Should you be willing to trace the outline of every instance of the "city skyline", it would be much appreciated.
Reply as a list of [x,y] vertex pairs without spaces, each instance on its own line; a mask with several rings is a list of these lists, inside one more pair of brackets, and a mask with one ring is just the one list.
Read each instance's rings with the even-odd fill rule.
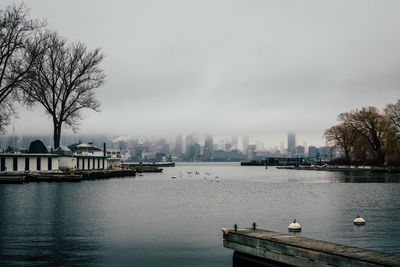
[[[188,146],[196,144],[208,149],[207,153],[212,154],[214,150],[239,150],[246,154],[249,146],[258,151],[279,151],[283,154],[291,155],[295,155],[296,147],[300,146],[306,149],[310,146],[322,147],[326,144],[321,145],[312,143],[309,145],[304,141],[301,143],[295,132],[288,132],[285,136],[287,142],[282,141],[271,146],[266,146],[262,139],[247,135],[233,135],[217,136],[210,133],[204,134],[193,133],[187,134],[181,134],[174,136],[133,136],[88,135],[78,134],[75,135],[67,134],[62,137],[61,144],[64,145],[81,142],[86,143],[93,143],[101,147],[103,143],[111,144],[111,148],[118,148],[117,144],[124,143],[141,143],[150,142],[154,143],[161,142],[167,144],[173,153],[182,154],[188,154]],[[52,135],[4,135],[0,137],[0,149],[6,149],[8,145],[15,145],[26,149],[30,142],[38,139],[44,142],[50,148],[52,148]],[[295,142],[289,143],[289,138]]]
[[[299,3],[280,1],[241,3],[205,1],[190,3],[183,1],[154,2],[124,1],[114,4],[106,2],[67,2],[43,0],[39,1],[26,1],[33,19],[46,19],[50,28],[73,41],[83,41],[91,49],[100,47],[106,56],[103,66],[107,76],[106,84],[97,90],[97,97],[102,105],[102,112],[87,111],[81,123],[79,134],[152,135],[172,136],[182,132],[213,132],[219,135],[240,134],[247,133],[254,136],[269,136],[263,141],[267,147],[285,140],[279,136],[291,130],[302,133],[308,144],[323,144],[323,132],[336,122],[336,117],[340,113],[371,105],[381,109],[388,103],[394,103],[398,97],[398,56],[397,49],[400,43],[396,30],[400,20],[395,11],[400,7],[399,1],[386,1],[377,6],[371,1],[336,1],[331,3],[318,1]],[[18,108],[19,118],[14,122],[16,134],[50,134],[52,130],[51,122],[40,107],[27,111],[23,108]],[[115,20],[106,14],[119,14]],[[14,131],[12,125],[8,130],[9,135]],[[2,5],[15,2],[7,0]],[[71,130],[63,130],[68,135]],[[75,14],[72,21],[70,14]]]

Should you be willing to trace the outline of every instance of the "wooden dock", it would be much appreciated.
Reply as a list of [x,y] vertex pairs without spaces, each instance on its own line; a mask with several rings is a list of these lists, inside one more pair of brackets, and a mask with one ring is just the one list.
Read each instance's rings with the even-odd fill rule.
[[[254,230],[250,229],[238,229],[237,231],[226,228],[222,228],[223,232],[223,240],[224,247],[232,249],[239,253],[241,263],[233,266],[335,266],[400,266],[400,255],[396,255],[354,247],[342,245],[316,240],[294,235],[280,233],[259,229]],[[245,259],[248,254],[248,260]],[[251,263],[257,262],[256,265]]]

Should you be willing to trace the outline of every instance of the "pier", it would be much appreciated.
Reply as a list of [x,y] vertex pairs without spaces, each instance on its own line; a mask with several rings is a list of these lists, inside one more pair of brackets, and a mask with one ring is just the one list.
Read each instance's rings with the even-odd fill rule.
[[240,229],[234,230],[226,228],[222,228],[223,234],[223,247],[235,250],[234,257],[233,266],[237,267],[244,266],[366,266],[370,267],[375,266],[400,266],[400,255],[396,255],[354,247],[316,240],[290,234],[286,234],[260,229]]

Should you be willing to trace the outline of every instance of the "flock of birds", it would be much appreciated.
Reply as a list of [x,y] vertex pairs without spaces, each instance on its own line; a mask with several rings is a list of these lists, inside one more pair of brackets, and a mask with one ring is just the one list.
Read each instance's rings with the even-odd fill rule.
[[[220,181],[220,180],[219,176],[214,176],[209,173],[210,172],[205,172],[202,179],[205,181],[214,182],[219,183]],[[201,175],[200,172],[196,171],[195,172],[189,171],[188,171],[185,173],[180,172],[178,177],[180,178],[182,178],[185,176],[191,178],[189,177]],[[177,178],[177,176],[173,176],[170,178],[174,179]]]

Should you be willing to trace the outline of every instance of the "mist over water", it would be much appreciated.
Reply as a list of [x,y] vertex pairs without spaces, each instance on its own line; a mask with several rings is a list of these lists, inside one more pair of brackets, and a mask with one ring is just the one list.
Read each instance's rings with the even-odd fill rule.
[[[178,163],[175,168],[165,168],[163,173],[149,173],[131,178],[89,181],[78,183],[31,183],[20,185],[0,185],[0,265],[17,264],[75,264],[91,266],[122,264],[141,266],[231,266],[232,251],[222,247],[221,227],[232,227],[235,223],[241,227],[249,227],[253,221],[261,228],[286,233],[288,224],[295,218],[303,227],[302,236],[343,244],[399,254],[400,233],[398,227],[400,220],[399,205],[400,176],[395,174],[374,174],[281,170],[271,167],[267,170],[263,167],[241,167],[236,163]],[[355,227],[351,222],[358,213],[368,221],[364,227]]]

